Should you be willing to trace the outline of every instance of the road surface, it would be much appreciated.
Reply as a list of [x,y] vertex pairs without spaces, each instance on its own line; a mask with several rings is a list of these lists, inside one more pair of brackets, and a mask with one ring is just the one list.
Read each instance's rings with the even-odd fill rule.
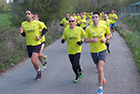
[[[47,68],[43,73],[43,78],[39,81],[34,81],[36,74],[30,59],[29,58],[27,59],[23,62],[14,67],[13,69],[9,70],[5,73],[0,76],[0,94],[97,94],[98,86],[98,74],[95,66],[91,58],[90,53],[90,45],[88,44],[83,44],[82,47],[83,47],[80,61],[83,68],[84,75],[82,79],[77,83],[72,82],[75,78],[74,72],[72,70],[71,65],[68,58],[66,44],[61,44],[59,39],[49,46],[44,49],[43,53],[48,55],[49,64],[48,62],[47,67]],[[107,54],[106,63],[105,61],[104,69],[106,81],[106,83],[103,87],[104,91],[104,94],[140,94],[140,75],[138,72],[131,53],[129,48],[125,42],[125,40],[116,32],[115,31],[115,36],[111,39],[110,40],[110,46],[111,54]]]

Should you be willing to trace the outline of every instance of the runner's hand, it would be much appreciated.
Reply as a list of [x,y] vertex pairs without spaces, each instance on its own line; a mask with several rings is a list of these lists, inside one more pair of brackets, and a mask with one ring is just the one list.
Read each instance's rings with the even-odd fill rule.
[[96,43],[98,40],[98,38],[93,38],[95,39],[91,39],[90,41]]
[[65,41],[65,39],[62,39],[61,41],[62,45]]
[[103,43],[104,43],[108,40],[106,38],[102,38],[100,41]]
[[36,40],[39,41],[40,40],[39,36],[36,36]]
[[40,28],[39,30],[40,34],[42,31]]
[[78,41],[77,43],[78,45],[82,45],[83,43],[83,41]]
[[20,31],[21,35],[23,32],[23,27],[21,27],[19,31]]

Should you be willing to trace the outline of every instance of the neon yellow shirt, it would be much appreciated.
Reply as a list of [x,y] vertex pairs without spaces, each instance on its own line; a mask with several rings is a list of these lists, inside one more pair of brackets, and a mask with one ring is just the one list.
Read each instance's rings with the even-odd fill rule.
[[64,30],[62,37],[63,39],[67,39],[67,52],[68,54],[72,54],[81,53],[82,47],[76,43],[79,41],[81,41],[81,36],[84,36],[85,34],[84,30],[80,27],[75,26],[77,27],[74,29],[72,29],[68,28]]
[[105,21],[109,30],[110,30],[110,24],[112,24],[114,23],[110,20],[108,19]]
[[86,21],[87,15],[84,14],[84,18]]
[[26,21],[22,22],[21,27],[23,27],[23,32],[25,32],[26,38],[26,44],[29,46],[35,46],[41,44],[41,41],[37,41],[36,38],[36,36],[40,36],[39,29],[43,30],[42,29],[45,27],[40,23],[42,22],[34,20],[31,22]]
[[[80,27],[84,28],[86,25],[85,23],[87,23],[86,19],[81,19],[77,22],[82,24],[80,24]],[[82,22],[84,23],[81,23]]]
[[77,15],[78,20],[82,19],[81,18],[80,14],[78,17]]
[[115,14],[109,14],[109,15],[110,20],[114,23],[117,21],[111,17],[113,17],[117,19],[117,15]]
[[75,25],[77,25],[77,23],[78,17],[76,16],[72,16],[70,17],[74,17],[76,22]]
[[100,13],[101,20],[104,20],[103,15],[104,14]]
[[66,25],[64,27],[65,29],[70,27],[69,20],[66,20],[66,18],[63,18],[61,22],[59,23],[62,24],[66,23]]
[[[45,36],[44,34],[41,38],[41,42],[45,42]],[[41,23],[47,30],[46,24],[45,26],[44,22],[41,22]],[[42,34],[41,32],[40,35]]]
[[89,25],[93,25],[93,22],[91,18],[88,23]]
[[90,51],[93,53],[102,52],[100,51],[106,50],[106,46],[104,42],[103,44],[100,40],[103,38],[105,38],[105,34],[109,35],[110,34],[110,30],[106,27],[108,26],[102,25],[97,26],[99,27],[89,26],[86,30],[85,37],[86,39],[90,38],[88,39],[98,38],[98,41],[96,43],[92,42],[90,42]]
[[99,24],[104,25],[108,26],[107,25],[107,23],[103,20],[100,20]]

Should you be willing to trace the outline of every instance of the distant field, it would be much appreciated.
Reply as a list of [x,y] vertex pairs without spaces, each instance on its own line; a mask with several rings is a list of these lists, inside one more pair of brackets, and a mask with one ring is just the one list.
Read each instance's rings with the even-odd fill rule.
[[0,14],[0,27],[3,26],[10,26],[11,24],[11,23],[8,18],[9,18],[10,14]]

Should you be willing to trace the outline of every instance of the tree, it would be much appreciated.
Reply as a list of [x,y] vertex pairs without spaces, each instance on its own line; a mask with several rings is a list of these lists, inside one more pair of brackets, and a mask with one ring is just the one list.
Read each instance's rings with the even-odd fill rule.
[[39,14],[40,18],[40,20],[46,23],[50,23],[51,21],[55,19],[55,20],[59,20],[57,19],[61,20],[59,19],[62,18],[62,15],[65,15],[65,12],[71,10],[72,6],[70,6],[69,2],[68,4],[69,0],[13,0],[12,7],[13,14],[11,18],[11,20],[13,23],[13,25],[20,25],[21,22],[25,20],[26,20],[25,15],[25,11],[28,9],[32,9],[34,13],[35,13]]
[[6,0],[0,0],[0,12],[5,12],[9,11],[9,9],[8,4],[4,1]]

